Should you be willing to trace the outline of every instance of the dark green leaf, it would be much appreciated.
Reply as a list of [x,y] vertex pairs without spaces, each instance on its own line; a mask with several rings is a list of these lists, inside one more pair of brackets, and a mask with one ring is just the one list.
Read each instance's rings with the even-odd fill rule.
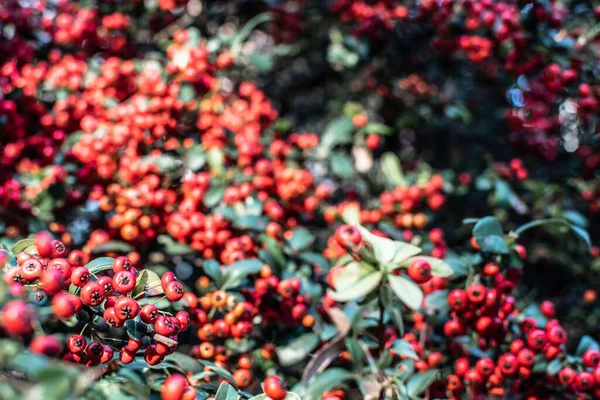
[[548,219],[544,219],[534,221],[524,224],[514,231],[518,235],[529,229],[540,226],[557,226],[564,225],[568,227],[579,237],[587,244],[588,248],[591,248],[592,244],[588,232],[584,228],[570,224],[566,220],[559,218],[552,218]]
[[281,249],[281,244],[275,239],[264,234],[260,236],[261,240],[264,245],[266,249],[273,257],[276,260],[280,267],[282,267],[285,265],[286,259],[284,254]]
[[220,264],[214,259],[209,259],[204,261],[202,265],[204,273],[215,281],[215,282],[219,282],[222,276],[222,272]]
[[291,239],[287,241],[287,245],[294,251],[297,252],[304,249],[312,244],[314,240],[314,236],[308,229],[304,228],[297,228],[292,231],[292,235]]
[[[200,359],[196,361],[215,372],[220,376],[227,381],[236,388],[237,388],[237,386],[233,377],[230,372],[227,371],[227,370],[220,367],[209,361]],[[173,353],[176,354],[178,353]]]
[[247,259],[245,260],[239,261],[229,266],[225,266],[223,273],[223,278],[224,282],[221,289],[226,290],[239,286],[248,275],[258,273],[264,265],[262,262],[256,259]]
[[448,313],[449,307],[447,300],[448,290],[438,290],[426,296],[425,301],[425,308],[435,310],[443,314]]
[[498,254],[509,254],[509,249],[503,237],[499,236],[489,235],[491,236],[476,236],[475,241],[482,251],[487,252]]
[[585,351],[590,350],[595,350],[600,351],[600,346],[596,340],[591,337],[587,335],[584,335],[581,339],[577,347],[575,354],[576,356],[581,357]]
[[331,168],[333,173],[341,178],[348,179],[354,175],[354,169],[352,159],[344,153],[340,152],[335,152],[330,156]]
[[417,396],[425,391],[433,382],[436,379],[438,372],[437,370],[431,370],[421,373],[410,378],[406,385],[408,394],[410,396]]
[[132,246],[127,243],[120,241],[110,241],[96,247],[92,250],[92,254],[98,254],[110,252],[128,253],[134,250],[133,246]]
[[342,382],[351,378],[352,374],[348,371],[341,368],[330,368],[319,375],[311,382],[308,385],[305,400],[320,400],[323,394],[327,391],[339,386]]
[[234,220],[235,226],[242,229],[248,229],[257,231],[262,232],[265,230],[268,221],[265,217],[261,216],[251,215],[244,215]]
[[478,220],[473,229],[473,236],[477,237],[494,236],[498,236],[502,237],[503,233],[502,228],[500,223],[495,217],[488,216]]
[[225,188],[219,185],[212,185],[205,194],[203,200],[204,204],[207,208],[211,208],[215,206],[220,203],[223,197],[224,192]]
[[401,339],[396,339],[392,344],[391,349],[396,353],[401,356],[415,360],[419,360],[418,356],[410,344],[406,341]]
[[546,370],[546,374],[550,376],[553,376],[557,374],[562,368],[562,364],[560,360],[556,359],[548,363]]
[[364,131],[369,134],[373,133],[377,134],[388,135],[393,133],[393,129],[385,124],[372,122],[374,123],[369,123],[364,127]]
[[112,265],[115,258],[109,257],[99,257],[89,262],[85,266],[90,272],[94,274],[99,272],[108,270],[112,269]]
[[186,103],[192,100],[196,97],[196,91],[193,85],[189,83],[185,82],[181,84],[180,89],[178,95],[178,100],[180,100],[185,103]]
[[309,263],[312,267],[312,265],[316,265],[320,267],[322,271],[326,272],[329,271],[330,267],[329,263],[326,258],[319,253],[311,252],[303,252],[298,255],[304,262]]
[[329,124],[321,139],[321,144],[318,149],[318,154],[319,158],[323,159],[329,156],[331,150],[338,145],[343,144],[347,144],[352,142],[352,135],[354,128],[351,118],[345,117],[341,117],[336,119]]
[[126,321],[125,324],[126,330],[129,337],[136,340],[140,340],[146,335],[147,331],[147,325],[142,322],[137,316],[136,318]]

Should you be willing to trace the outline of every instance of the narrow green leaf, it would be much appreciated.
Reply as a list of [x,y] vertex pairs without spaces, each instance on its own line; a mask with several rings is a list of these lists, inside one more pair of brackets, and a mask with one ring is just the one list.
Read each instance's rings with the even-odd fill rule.
[[434,369],[435,370],[430,370],[423,373],[417,374],[410,378],[406,385],[408,394],[410,396],[417,396],[425,391],[433,382],[437,377],[438,371]]
[[108,270],[112,269],[112,265],[115,258],[109,257],[99,257],[89,262],[85,266],[90,272],[94,274],[99,272]]
[[237,400],[241,397],[237,394],[237,392],[231,385],[226,382],[223,382],[219,387],[215,396],[215,400]]
[[34,246],[35,244],[35,240],[33,239],[22,239],[13,245],[11,249],[11,254],[16,255],[21,252],[25,250],[27,247]]

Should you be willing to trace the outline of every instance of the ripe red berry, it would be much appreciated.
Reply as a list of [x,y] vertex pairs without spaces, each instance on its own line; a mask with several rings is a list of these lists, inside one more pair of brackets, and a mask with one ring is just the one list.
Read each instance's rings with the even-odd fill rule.
[[122,296],[115,302],[114,307],[115,313],[117,317],[122,320],[126,320],[135,318],[138,314],[139,310],[139,304],[133,299],[129,297]]
[[154,322],[154,329],[157,333],[162,335],[165,336],[169,336],[173,334],[175,330],[175,328],[173,322],[168,317],[164,316],[159,316]]
[[279,377],[275,376],[268,376],[263,382],[263,386],[265,394],[273,400],[282,400],[286,397],[287,393],[285,389],[282,381]]
[[76,286],[81,287],[85,285],[89,281],[91,276],[88,269],[84,267],[77,267],[72,271],[71,276],[71,283]]
[[59,318],[67,319],[73,316],[82,309],[82,303],[81,298],[73,294],[63,293],[58,294],[53,298],[51,303],[53,311]]
[[86,339],[82,335],[74,334],[69,337],[67,341],[67,347],[70,352],[75,353],[80,353],[84,351],[87,345],[87,343]]
[[593,388],[596,383],[594,377],[591,373],[583,371],[578,373],[575,377],[573,385],[575,390],[580,392],[584,392],[589,390]]
[[465,291],[461,289],[453,289],[449,294],[447,299],[448,303],[453,310],[461,311],[466,309],[468,305],[468,299],[467,295]]
[[566,368],[561,369],[558,375],[559,381],[561,384],[566,385],[570,385],[574,380],[576,375],[576,371],[569,367],[564,367]]
[[31,333],[33,330],[32,322],[35,317],[35,312],[31,306],[24,302],[19,300],[13,300],[5,305],[2,310],[1,316],[2,326],[4,330],[10,334],[19,336]]
[[492,359],[488,358],[483,358],[479,360],[478,360],[475,366],[477,371],[482,376],[485,378],[488,377],[493,374],[495,366],[495,364]]
[[431,266],[427,260],[421,259],[417,259],[410,264],[408,268],[407,272],[410,278],[419,284],[425,283],[431,279],[432,274],[431,270]]
[[584,352],[584,353],[582,357],[583,364],[587,367],[589,367],[593,368],[599,365],[600,363],[600,351],[598,351],[593,349],[589,349]]
[[541,303],[540,308],[541,311],[544,316],[548,318],[553,318],[555,314],[555,309],[554,304],[550,301],[545,301]]
[[165,290],[165,294],[170,301],[174,302],[178,301],[183,297],[184,293],[185,292],[183,287],[180,283],[176,281],[173,281],[168,283],[164,289]]
[[471,303],[477,304],[481,303],[485,299],[485,295],[486,291],[484,286],[480,284],[471,284],[467,289],[467,296],[468,298]]
[[113,284],[114,290],[122,294],[126,294],[131,292],[135,288],[136,282],[136,278],[132,272],[124,270],[116,273],[113,277]]
[[30,258],[21,265],[21,273],[23,277],[29,281],[32,281],[39,278],[42,274],[43,270],[43,265],[39,260],[34,258]]
[[179,374],[172,374],[165,380],[162,386],[161,391],[161,400],[182,400],[184,392],[188,384],[187,380],[183,375]]
[[341,225],[335,232],[335,238],[342,247],[351,249],[357,247],[361,243],[362,239],[361,235],[359,231],[356,227],[349,225]]
[[140,312],[140,316],[141,320],[145,323],[153,323],[156,319],[158,315],[158,310],[156,306],[151,304],[147,304],[142,307]]
[[102,292],[105,297],[107,297],[111,295],[114,291],[113,283],[113,279],[111,277],[107,276],[103,276],[98,279],[98,283],[102,288]]
[[98,284],[96,281],[85,284],[81,290],[80,295],[82,302],[87,305],[94,307],[99,305],[103,302],[104,298],[103,290],[99,283]]
[[540,329],[535,329],[528,334],[527,341],[527,345],[531,348],[538,351],[542,350],[547,343],[548,339],[546,332]]
[[115,258],[112,265],[112,268],[115,273],[117,273],[121,271],[129,271],[131,270],[133,266],[131,262],[128,257],[124,256],[120,256],[116,258]]
[[129,364],[133,362],[135,358],[135,352],[130,350],[126,347],[123,347],[120,349],[119,358],[122,364]]
[[552,344],[559,345],[566,343],[568,336],[566,331],[563,327],[558,325],[555,325],[550,327],[548,331],[548,339]]

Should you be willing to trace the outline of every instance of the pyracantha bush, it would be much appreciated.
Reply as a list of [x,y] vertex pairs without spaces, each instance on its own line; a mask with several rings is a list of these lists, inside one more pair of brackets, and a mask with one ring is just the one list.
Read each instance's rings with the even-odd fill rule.
[[597,306],[600,264],[597,235],[600,188],[598,184],[599,6],[592,1],[481,1],[309,0],[243,1],[155,0],[122,2],[6,1],[0,5],[0,266],[4,271],[0,289],[0,388],[3,398],[215,400],[491,399],[600,399],[600,310]]

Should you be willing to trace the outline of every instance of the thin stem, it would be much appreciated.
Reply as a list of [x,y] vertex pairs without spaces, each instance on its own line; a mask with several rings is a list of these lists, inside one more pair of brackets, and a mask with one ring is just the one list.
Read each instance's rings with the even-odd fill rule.
[[[379,336],[379,357],[381,357],[385,349],[385,339],[384,316],[384,307],[382,298],[381,291],[379,291],[378,296],[378,305],[380,313],[379,314],[378,330]],[[384,399],[385,390],[382,384],[382,387],[378,396],[379,399],[382,400]],[[380,370],[379,378],[380,382],[384,382],[385,376]]]

